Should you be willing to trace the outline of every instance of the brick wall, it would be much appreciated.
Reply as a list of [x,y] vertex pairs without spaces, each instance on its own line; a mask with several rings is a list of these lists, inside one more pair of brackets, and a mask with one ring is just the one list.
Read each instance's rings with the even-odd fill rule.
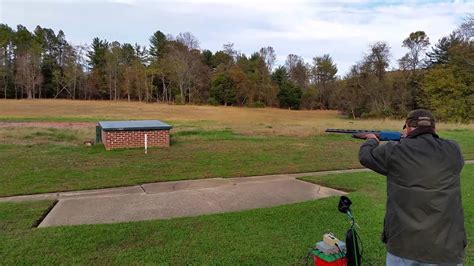
[[147,133],[148,147],[169,147],[170,141],[169,130],[158,130],[136,131],[106,131],[102,130],[102,141],[107,151],[108,150],[120,148],[133,148],[144,147],[144,137]]

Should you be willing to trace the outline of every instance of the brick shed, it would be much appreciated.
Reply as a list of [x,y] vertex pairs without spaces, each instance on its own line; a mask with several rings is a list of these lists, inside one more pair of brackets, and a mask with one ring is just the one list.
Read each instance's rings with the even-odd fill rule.
[[96,133],[96,142],[102,142],[107,150],[122,148],[133,148],[144,147],[145,133],[147,136],[147,143],[148,147],[169,147],[170,143],[170,138],[169,131],[173,127],[158,120],[141,120],[139,121],[102,121],[97,124]]

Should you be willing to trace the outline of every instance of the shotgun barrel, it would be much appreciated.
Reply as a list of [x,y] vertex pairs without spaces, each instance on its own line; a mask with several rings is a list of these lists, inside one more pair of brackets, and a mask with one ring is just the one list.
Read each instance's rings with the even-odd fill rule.
[[376,134],[381,132],[382,131],[372,130],[362,130],[344,129],[326,129],[325,132],[336,133],[353,134],[359,133]]
[[351,134],[353,138],[364,139],[366,139],[368,134],[373,134],[377,136],[378,137],[380,141],[399,141],[402,137],[402,133],[393,131],[389,131],[369,130],[363,130],[343,129],[326,129],[326,132],[330,133],[334,133]]

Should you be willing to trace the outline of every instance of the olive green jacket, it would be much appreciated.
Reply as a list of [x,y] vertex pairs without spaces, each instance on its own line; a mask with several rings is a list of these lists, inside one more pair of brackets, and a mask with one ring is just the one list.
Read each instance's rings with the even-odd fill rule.
[[460,187],[460,173],[464,165],[464,160],[457,142],[442,139],[433,133],[421,133],[403,139],[399,142],[391,142],[381,145],[374,139],[367,140],[360,148],[359,159],[361,164],[387,177],[387,200],[382,239],[386,245],[389,252],[394,255],[405,258],[428,263],[462,263],[466,244],[466,237]]

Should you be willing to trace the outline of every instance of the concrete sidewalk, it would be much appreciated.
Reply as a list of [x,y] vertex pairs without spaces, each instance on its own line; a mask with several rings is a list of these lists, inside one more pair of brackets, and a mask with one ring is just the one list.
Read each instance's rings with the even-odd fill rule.
[[222,184],[222,181],[217,180],[234,180],[238,183],[241,180],[258,180],[263,181],[279,177],[294,178],[308,176],[320,176],[332,174],[363,172],[369,172],[370,170],[363,168],[359,168],[357,169],[335,170],[312,172],[307,172],[291,174],[281,174],[245,177],[227,178],[215,178],[197,179],[177,181],[170,181],[144,184],[132,186],[128,186],[113,188],[96,189],[76,191],[46,193],[16,196],[0,197],[0,202],[16,202],[27,201],[50,200],[59,200],[71,198],[79,198],[108,196],[143,193],[148,193],[145,188],[156,191],[167,192],[182,190],[190,190],[196,188],[212,187],[212,184]]
[[7,202],[39,200],[59,200],[55,206],[40,224],[39,227],[66,225],[109,223],[157,219],[161,219],[236,211],[275,206],[346,194],[343,192],[295,179],[298,177],[367,171],[366,169],[343,170],[303,173],[231,178],[216,178],[153,183],[127,187],[69,192],[40,194],[0,198],[0,202]]
[[201,215],[275,206],[285,204],[299,202],[331,196],[345,194],[339,191],[298,180],[292,177],[282,175],[270,177],[218,178],[199,180],[170,182],[144,185],[131,188],[124,194],[93,195],[87,194],[80,195],[76,194],[62,196],[56,205],[38,227],[65,225],[106,223],[159,219]]
[[[343,192],[295,179],[304,176],[317,176],[342,173],[363,172],[368,172],[368,169],[350,169],[348,170],[340,170],[304,173],[231,178],[215,178],[154,183],[115,188],[18,196],[0,198],[0,202],[11,202],[41,200],[59,200],[55,206],[40,224],[39,227],[66,225],[89,224],[109,223],[181,217],[243,210],[275,206],[284,204],[300,202],[332,196],[343,195]],[[474,161],[465,161],[469,164]]]

